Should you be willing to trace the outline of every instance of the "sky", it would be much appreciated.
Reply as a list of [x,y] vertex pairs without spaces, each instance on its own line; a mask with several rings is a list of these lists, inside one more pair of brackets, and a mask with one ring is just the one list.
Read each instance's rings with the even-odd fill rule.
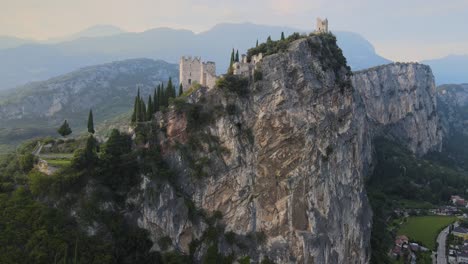
[[315,28],[315,17],[328,17],[330,30],[344,30],[359,33],[373,44],[380,55],[396,61],[415,61],[441,57],[451,54],[468,54],[468,0],[292,0],[126,0],[0,0],[0,34],[38,40],[42,40],[61,37],[72,34],[97,24],[110,24],[132,32],[139,32],[157,27],[183,28],[199,32],[207,30],[219,23],[228,22],[249,22],[269,25],[288,26],[311,31]]

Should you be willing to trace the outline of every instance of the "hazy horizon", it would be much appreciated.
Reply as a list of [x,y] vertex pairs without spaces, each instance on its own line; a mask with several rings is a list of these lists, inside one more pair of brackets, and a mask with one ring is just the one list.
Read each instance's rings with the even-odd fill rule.
[[12,36],[26,39],[43,40],[58,38],[70,35],[96,25],[112,25],[129,32],[142,32],[149,29],[164,27],[190,30],[198,33],[207,30],[220,23],[248,23],[278,26],[284,26],[313,31],[316,17],[328,17],[331,31],[350,31],[360,34],[371,42],[382,56],[397,61],[416,61],[444,57],[451,54],[468,54],[468,34],[465,26],[468,22],[468,2],[463,0],[454,0],[448,3],[434,0],[424,1],[420,0],[410,1],[398,0],[390,2],[385,1],[357,0],[348,1],[340,0],[331,1],[319,0],[314,1],[298,0],[261,0],[254,3],[244,0],[233,1],[195,0],[191,1],[185,0],[162,1],[140,0],[130,2],[122,0],[113,1],[109,0],[96,1],[86,0],[75,2],[68,2],[53,0],[46,0],[39,2],[32,0],[18,2],[5,2],[0,12],[0,35]]

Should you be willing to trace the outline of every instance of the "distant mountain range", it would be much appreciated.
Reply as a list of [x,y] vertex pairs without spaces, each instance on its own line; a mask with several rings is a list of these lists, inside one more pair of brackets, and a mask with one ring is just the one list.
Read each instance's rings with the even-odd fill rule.
[[35,41],[8,36],[0,36],[0,50],[2,49],[6,49],[15,48],[19,46],[23,45],[27,43],[32,43]]
[[[244,23],[242,24],[220,24],[207,31],[197,34],[191,31],[166,28],[158,28],[139,33],[126,33],[119,29],[111,26],[98,26],[73,35],[67,38],[72,40],[52,44],[36,43],[29,43],[12,48],[0,50],[0,90],[14,87],[32,81],[44,80],[87,66],[132,58],[144,58],[161,59],[173,63],[177,63],[182,55],[202,56],[204,60],[216,61],[218,74],[226,71],[229,61],[229,55],[232,48],[238,49],[242,53],[255,45],[256,41],[263,42],[270,36],[274,39],[278,39],[283,31],[287,35],[301,30],[286,27],[268,26]],[[339,44],[348,60],[348,64],[355,70],[361,69],[390,62],[390,61],[376,54],[372,45],[360,35],[350,32],[334,32],[337,36]]]
[[75,40],[81,38],[88,38],[103,37],[115,35],[125,33],[125,31],[115,26],[111,25],[95,25],[79,32],[71,35],[58,38],[53,38],[46,41],[46,43],[56,43]]
[[[141,95],[145,98],[152,94],[156,85],[162,82],[166,83],[169,76],[178,76],[178,65],[149,59],[132,59],[84,68],[46,81],[30,83],[9,91],[0,92],[0,153],[2,145],[11,145],[25,139],[37,136],[52,135],[56,134],[55,129],[64,119],[68,119],[76,135],[85,128],[88,110],[92,108],[94,112],[94,117],[97,124],[128,112],[132,107],[134,97],[137,93],[137,85],[140,89]],[[178,82],[177,78],[173,81]]]
[[444,58],[429,60],[422,61],[422,63],[429,65],[434,73],[437,84],[453,84],[468,83],[468,55],[450,55]]

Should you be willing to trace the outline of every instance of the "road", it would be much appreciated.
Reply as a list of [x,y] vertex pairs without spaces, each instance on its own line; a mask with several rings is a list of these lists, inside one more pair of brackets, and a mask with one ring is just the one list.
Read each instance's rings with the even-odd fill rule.
[[438,247],[437,250],[437,264],[447,264],[446,249],[446,242],[447,236],[449,233],[449,227],[451,226],[448,226],[440,232],[437,238]]
[[[437,238],[438,247],[437,250],[437,261],[433,263],[436,264],[447,264],[446,248],[446,244],[447,236],[449,233],[449,231],[450,225],[448,226],[440,232]],[[453,224],[455,228],[456,227],[460,225],[458,224],[460,223],[456,222]]]

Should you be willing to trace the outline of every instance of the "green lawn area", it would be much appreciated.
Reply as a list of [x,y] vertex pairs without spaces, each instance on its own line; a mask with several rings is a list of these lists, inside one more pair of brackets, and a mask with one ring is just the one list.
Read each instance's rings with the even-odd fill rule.
[[50,166],[59,168],[70,165],[73,154],[67,153],[53,153],[51,154],[41,154],[40,157],[46,161],[47,161],[48,165]]
[[447,216],[420,216],[416,217],[409,217],[405,223],[401,227],[398,231],[398,235],[404,235],[408,236],[412,240],[419,241],[423,243],[423,245],[431,249],[435,250],[435,241],[439,232],[445,227],[457,220],[457,217]]
[[49,166],[60,168],[66,166],[68,166],[71,162],[71,160],[59,159],[49,159],[47,160],[46,160]]

